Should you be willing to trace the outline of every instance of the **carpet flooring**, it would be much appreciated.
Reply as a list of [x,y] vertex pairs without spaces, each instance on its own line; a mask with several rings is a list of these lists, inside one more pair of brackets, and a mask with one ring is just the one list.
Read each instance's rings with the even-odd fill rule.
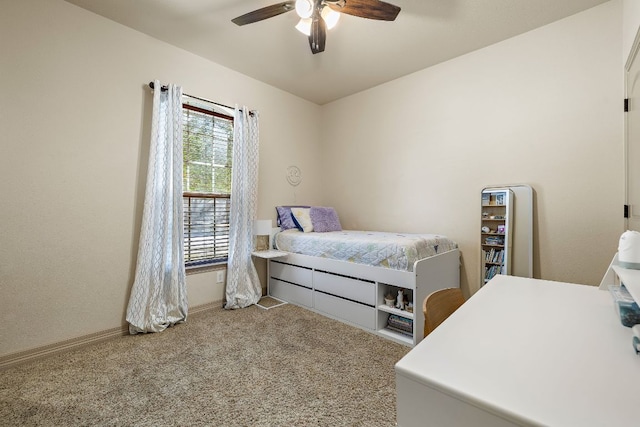
[[4,426],[368,426],[395,426],[396,406],[394,364],[408,352],[409,348],[292,305],[285,305],[268,310],[253,307],[229,311],[218,308],[196,314],[183,323],[156,334],[125,336],[0,371],[0,424]]

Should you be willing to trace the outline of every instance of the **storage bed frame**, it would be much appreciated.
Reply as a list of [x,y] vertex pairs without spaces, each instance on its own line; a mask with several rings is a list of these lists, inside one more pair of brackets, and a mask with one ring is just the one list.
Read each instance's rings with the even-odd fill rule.
[[[326,316],[361,328],[404,345],[414,346],[423,339],[424,316],[422,310],[422,303],[425,297],[435,290],[459,286],[460,269],[458,248],[434,256],[416,261],[411,272],[371,266],[344,261],[291,253],[284,257],[268,260],[269,284],[269,292],[271,296],[309,309]],[[395,296],[402,289],[405,297],[414,304],[413,312],[398,309],[385,305],[384,297],[388,292]],[[386,327],[390,315],[397,315],[404,319],[411,319],[413,323],[412,335],[400,333]]]

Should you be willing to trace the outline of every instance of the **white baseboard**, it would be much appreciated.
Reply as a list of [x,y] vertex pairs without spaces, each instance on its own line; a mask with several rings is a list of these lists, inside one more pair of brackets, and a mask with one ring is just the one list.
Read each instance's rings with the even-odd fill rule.
[[0,357],[0,370],[12,367],[24,363],[47,357],[78,348],[128,334],[128,326],[123,326],[75,338],[28,350],[7,355]]
[[[128,324],[122,326],[98,332],[36,348],[20,352],[10,354],[0,357],[0,370],[6,369],[24,363],[47,357],[93,344],[129,334]],[[189,316],[198,314],[220,306],[223,302],[218,301],[189,308],[188,313]]]

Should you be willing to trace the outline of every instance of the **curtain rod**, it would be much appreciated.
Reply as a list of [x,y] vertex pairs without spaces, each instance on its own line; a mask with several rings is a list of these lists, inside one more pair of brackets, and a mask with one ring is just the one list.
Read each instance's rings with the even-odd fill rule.
[[[227,108],[231,110],[235,110],[235,108],[216,102],[210,100],[195,96],[184,93],[183,92],[183,96],[185,96],[202,101],[217,105],[221,107]],[[154,87],[154,83],[153,81],[149,83],[149,87],[152,89],[156,89]],[[166,86],[162,86],[160,91],[165,91],[169,88]],[[252,112],[249,113],[252,114]]]

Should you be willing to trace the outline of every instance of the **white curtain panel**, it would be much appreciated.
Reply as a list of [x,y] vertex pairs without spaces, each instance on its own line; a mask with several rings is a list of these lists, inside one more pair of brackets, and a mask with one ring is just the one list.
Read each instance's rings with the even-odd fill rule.
[[249,112],[247,107],[235,108],[234,129],[230,219],[230,242],[226,288],[226,309],[234,309],[247,307],[258,302],[261,298],[262,290],[257,272],[251,258],[251,253],[253,249],[253,222],[256,217],[257,207],[257,199],[259,143],[258,111]]
[[128,305],[126,319],[129,323],[129,330],[131,334],[162,331],[171,325],[187,320],[187,301],[183,247],[183,218],[182,185],[183,152],[182,133],[182,87],[168,84],[168,90],[162,92],[160,82],[156,80],[154,84],[152,128],[144,206],[135,277]]

